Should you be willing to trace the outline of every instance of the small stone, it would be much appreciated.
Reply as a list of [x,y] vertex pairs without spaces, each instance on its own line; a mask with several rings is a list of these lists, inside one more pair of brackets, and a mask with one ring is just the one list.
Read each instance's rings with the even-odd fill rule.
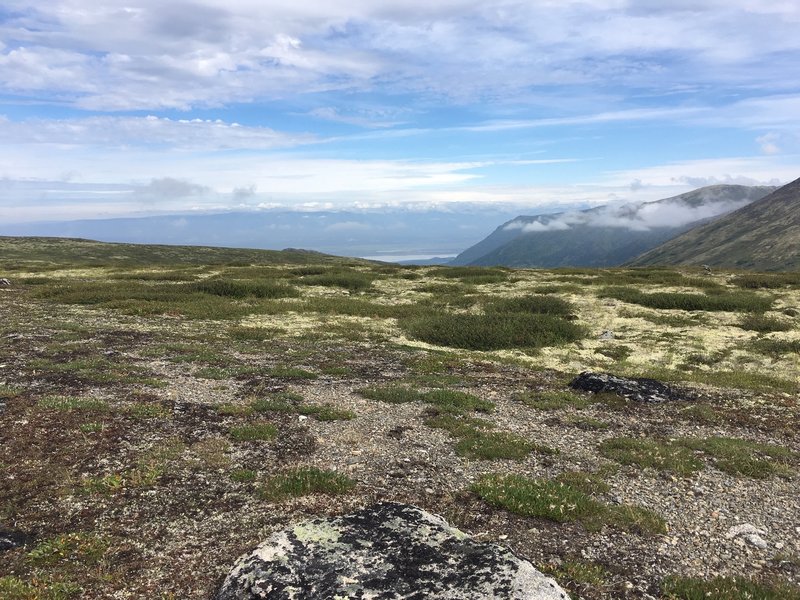
[[601,333],[598,339],[603,340],[612,340],[616,337],[612,330],[611,332],[610,330],[606,330]]
[[784,548],[785,546],[786,545],[782,542],[776,542],[774,545],[774,547],[778,550],[780,550]]

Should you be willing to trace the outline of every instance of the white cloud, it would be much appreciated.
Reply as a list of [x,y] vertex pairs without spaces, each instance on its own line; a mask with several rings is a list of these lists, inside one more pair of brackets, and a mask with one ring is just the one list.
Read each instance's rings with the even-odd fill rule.
[[178,150],[192,150],[201,151],[235,149],[261,150],[288,147],[319,142],[315,135],[282,133],[266,127],[243,126],[218,120],[201,119],[179,120],[155,116],[129,117],[95,116],[75,119],[34,119],[16,122],[0,117],[0,143],[13,144],[45,144],[69,146],[97,146],[121,148],[132,146],[145,146]]
[[760,147],[762,153],[769,155],[777,154],[781,152],[781,149],[778,143],[780,139],[780,134],[772,131],[756,138],[756,140]]
[[40,95],[94,109],[186,108],[336,89],[370,91],[378,88],[403,92],[422,92],[457,98],[527,94],[532,86],[588,84],[634,85],[641,89],[664,89],[672,85],[704,85],[758,88],[792,77],[800,40],[794,33],[800,20],[800,5],[792,1],[761,3],[750,0],[686,2],[547,2],[452,0],[439,2],[350,0],[339,2],[273,0],[269,2],[206,0],[162,3],[156,0],[132,0],[123,6],[110,0],[55,0],[33,3],[11,0],[5,3],[9,16],[0,25],[0,36],[7,44],[0,52],[0,80],[6,90]]

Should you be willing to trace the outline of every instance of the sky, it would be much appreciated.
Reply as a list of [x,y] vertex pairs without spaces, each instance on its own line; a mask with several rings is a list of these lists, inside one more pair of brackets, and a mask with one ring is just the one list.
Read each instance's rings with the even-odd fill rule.
[[800,177],[800,4],[797,0],[530,0],[526,1],[458,0],[213,0],[197,1],[129,0],[5,0],[0,6],[0,223],[241,210],[464,210],[498,206],[531,214],[538,210],[659,199],[715,183],[780,184]]

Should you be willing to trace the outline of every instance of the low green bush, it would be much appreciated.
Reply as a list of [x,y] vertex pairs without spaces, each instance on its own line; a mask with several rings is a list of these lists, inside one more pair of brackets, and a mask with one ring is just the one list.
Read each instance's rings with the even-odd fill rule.
[[574,323],[549,314],[498,313],[490,314],[454,314],[443,312],[398,320],[400,326],[410,337],[432,344],[474,350],[493,350],[518,348],[531,349],[562,344],[576,341],[585,336],[585,330]]
[[772,298],[761,296],[751,292],[727,292],[700,294],[692,293],[663,292],[644,293],[632,287],[608,287],[603,289],[598,293],[599,297],[616,299],[625,302],[662,310],[676,309],[690,311],[702,310],[707,311],[758,312],[769,310],[773,302]]

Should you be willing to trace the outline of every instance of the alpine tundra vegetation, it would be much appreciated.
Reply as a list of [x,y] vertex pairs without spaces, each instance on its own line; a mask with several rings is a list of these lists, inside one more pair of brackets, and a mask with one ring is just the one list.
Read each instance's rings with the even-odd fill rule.
[[[295,250],[277,252],[193,247],[139,246],[64,239],[0,238],[0,316],[0,597],[14,600],[88,598],[210,598],[237,558],[277,532],[313,518],[334,518],[383,501],[419,506],[481,542],[498,542],[556,580],[573,598],[800,599],[800,509],[797,480],[800,463],[800,275],[796,272],[758,274],[692,267],[541,270],[468,267],[406,267]],[[621,392],[572,389],[569,383],[585,371],[667,386],[669,399],[651,403]]]

